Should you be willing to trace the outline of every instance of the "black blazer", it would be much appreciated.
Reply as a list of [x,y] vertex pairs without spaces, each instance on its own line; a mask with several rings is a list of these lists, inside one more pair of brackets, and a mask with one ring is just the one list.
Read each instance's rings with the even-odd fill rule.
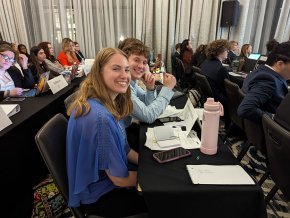
[[34,79],[32,74],[29,68],[24,70],[23,68],[22,70],[24,77],[22,75],[20,71],[17,67],[13,66],[11,66],[7,71],[11,77],[15,85],[15,87],[24,88],[30,88],[28,89],[34,88]]
[[216,101],[220,101],[224,106],[226,103],[226,93],[224,83],[224,79],[229,79],[229,75],[227,70],[222,64],[220,60],[216,59],[210,59],[212,60],[206,59],[201,66],[201,73],[205,75],[207,78],[213,92],[214,97]]
[[270,115],[275,114],[277,108],[288,92],[287,82],[282,76],[267,66],[261,65],[258,69],[249,74],[244,81],[242,89],[246,94],[238,109],[238,115],[244,118],[260,124],[261,122],[262,116],[265,112]]
[[84,60],[85,59],[84,56],[81,51],[77,51],[76,54],[76,56],[80,63],[81,61],[82,63],[82,58]]

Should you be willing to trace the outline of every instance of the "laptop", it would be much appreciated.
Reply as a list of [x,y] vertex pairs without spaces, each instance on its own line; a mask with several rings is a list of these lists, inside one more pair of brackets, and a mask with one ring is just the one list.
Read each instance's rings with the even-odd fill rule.
[[34,97],[48,91],[49,89],[48,83],[47,82],[49,78],[49,73],[50,73],[49,71],[40,75],[39,81],[36,87],[36,88],[28,90],[23,91],[21,95],[18,97]]
[[248,58],[248,59],[257,60],[260,58],[261,54],[257,53],[251,53]]
[[249,59],[246,59],[242,68],[242,71],[248,73],[254,70],[257,64],[258,60],[259,59],[253,59],[247,58]]

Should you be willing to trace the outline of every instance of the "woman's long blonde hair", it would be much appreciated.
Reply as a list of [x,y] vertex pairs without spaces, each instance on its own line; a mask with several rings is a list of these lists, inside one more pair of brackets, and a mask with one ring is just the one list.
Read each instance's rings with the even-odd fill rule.
[[62,43],[62,49],[63,51],[66,55],[68,59],[68,61],[70,64],[74,64],[75,60],[77,60],[77,58],[75,52],[74,52],[70,50],[69,51],[70,43],[74,43],[73,42],[70,38],[63,38]]
[[131,99],[131,91],[129,86],[126,93],[121,93],[113,100],[108,93],[108,89],[105,84],[102,74],[104,67],[112,57],[112,56],[116,54],[120,54],[127,58],[126,54],[120,50],[115,48],[104,48],[97,54],[93,65],[90,72],[85,80],[81,84],[79,89],[76,94],[75,100],[69,105],[67,112],[68,115],[71,115],[72,111],[75,110],[75,117],[78,117],[84,115],[89,112],[90,106],[88,102],[88,98],[95,98],[99,100],[117,120],[121,119],[128,115],[132,112],[133,106]]

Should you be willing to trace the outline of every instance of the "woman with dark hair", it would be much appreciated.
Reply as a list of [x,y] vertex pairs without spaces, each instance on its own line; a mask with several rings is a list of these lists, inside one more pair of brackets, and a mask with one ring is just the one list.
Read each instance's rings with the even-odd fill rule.
[[42,74],[49,71],[49,69],[47,65],[44,60],[46,59],[46,56],[43,49],[42,48],[38,46],[35,46],[31,48],[30,52],[31,60],[31,64],[29,67],[33,75],[35,83],[38,83],[41,73]]
[[226,103],[226,93],[224,83],[224,79],[229,78],[229,75],[227,69],[222,65],[222,61],[226,59],[228,54],[228,41],[223,39],[219,39],[221,40],[216,40],[210,43],[207,48],[206,53],[207,58],[201,66],[201,71],[207,78],[212,89],[214,97],[216,101],[220,101],[224,106]]
[[201,44],[195,51],[195,52],[192,57],[192,65],[200,68],[202,63],[206,60],[206,51],[207,45],[205,44]]
[[46,56],[46,59],[44,61],[47,65],[50,70],[56,72],[56,73],[60,73],[65,70],[65,69],[54,56],[54,50],[52,44],[49,42],[41,42],[38,46],[42,48],[43,49]]
[[23,54],[27,56],[28,60],[30,59],[30,55],[28,54],[27,47],[23,44],[19,44],[18,46],[18,50],[20,54]]
[[76,56],[79,61],[79,62],[83,62],[85,59],[85,58],[81,51],[80,52],[80,47],[79,43],[75,41],[74,43],[75,47],[75,50]]
[[190,40],[189,39],[185,39],[181,44],[180,51],[180,58],[182,62],[184,67],[185,73],[190,73],[192,65],[192,59],[193,53],[192,44]]

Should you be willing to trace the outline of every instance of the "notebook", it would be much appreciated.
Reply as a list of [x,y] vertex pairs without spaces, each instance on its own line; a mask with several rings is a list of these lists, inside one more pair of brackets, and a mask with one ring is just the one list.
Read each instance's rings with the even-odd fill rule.
[[23,91],[21,95],[17,97],[34,97],[40,94],[48,91],[49,90],[49,86],[48,86],[47,82],[49,78],[49,73],[50,73],[49,71],[40,75],[39,81],[36,88],[28,90]]

